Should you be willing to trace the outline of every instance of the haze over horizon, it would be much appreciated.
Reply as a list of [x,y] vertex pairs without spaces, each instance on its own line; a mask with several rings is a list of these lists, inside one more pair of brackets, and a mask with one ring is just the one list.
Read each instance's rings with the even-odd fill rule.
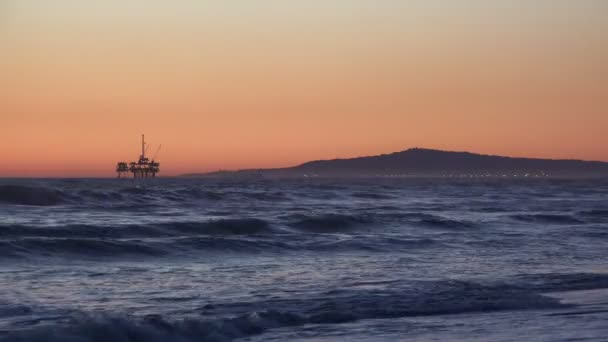
[[178,3],[158,0],[60,1],[7,0],[0,3],[0,90],[0,176],[112,176],[116,161],[137,159],[141,132],[154,147],[161,142],[161,175],[231,169],[288,167],[312,160],[355,157],[395,152],[415,147],[521,157],[608,161],[608,43],[608,2],[597,0],[484,1],[480,0],[432,1],[315,0],[304,2],[271,0],[253,3],[214,2],[185,0]]

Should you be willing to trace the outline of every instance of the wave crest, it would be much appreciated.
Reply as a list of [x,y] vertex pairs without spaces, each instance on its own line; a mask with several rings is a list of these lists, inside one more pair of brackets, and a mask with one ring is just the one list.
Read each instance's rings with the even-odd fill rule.
[[19,205],[44,206],[49,206],[62,204],[65,200],[63,193],[57,190],[42,187],[38,187],[18,185],[0,185],[0,202]]
[[513,219],[524,222],[537,223],[560,224],[580,224],[584,223],[584,222],[574,217],[569,215],[547,214],[520,214],[509,216]]
[[[70,340],[87,342],[110,341],[183,341],[228,341],[260,334],[270,329],[298,326],[309,324],[340,324],[366,319],[378,319],[455,314],[475,312],[541,309],[567,307],[557,299],[507,286],[489,286],[463,281],[440,281],[436,282],[422,282],[413,287],[378,290],[336,290],[319,297],[304,299],[272,299],[258,303],[236,303],[225,304],[231,309],[241,313],[229,318],[216,317],[207,319],[192,316],[176,320],[170,320],[158,315],[150,315],[140,318],[129,316],[75,314],[67,324],[57,323],[53,326],[45,326],[8,333],[0,341],[63,341]],[[211,306],[211,311],[222,312],[222,304]],[[265,307],[271,309],[260,311],[254,307]]]
[[436,217],[437,218],[433,218],[423,219],[418,222],[425,226],[437,228],[456,229],[466,229],[475,227],[474,223],[468,221],[464,221],[448,219]]
[[296,215],[297,219],[288,224],[292,227],[303,231],[315,233],[332,233],[348,231],[360,226],[372,223],[372,218],[365,216],[342,215],[338,214],[328,214],[326,215],[316,216]]
[[271,232],[270,224],[264,220],[252,218],[247,218],[245,219],[223,219],[205,222],[180,222],[161,224],[159,226],[172,232],[189,233],[189,234],[196,233],[208,235],[249,235],[267,233]]

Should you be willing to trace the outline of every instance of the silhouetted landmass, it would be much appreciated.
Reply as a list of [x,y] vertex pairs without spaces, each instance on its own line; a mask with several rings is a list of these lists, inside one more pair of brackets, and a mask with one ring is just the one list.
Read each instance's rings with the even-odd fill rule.
[[202,174],[190,174],[184,176],[227,177],[608,177],[608,163],[595,161],[518,158],[477,154],[466,152],[450,152],[437,150],[414,148],[405,151],[375,156],[341,159],[312,161],[291,168],[230,171],[224,171]]

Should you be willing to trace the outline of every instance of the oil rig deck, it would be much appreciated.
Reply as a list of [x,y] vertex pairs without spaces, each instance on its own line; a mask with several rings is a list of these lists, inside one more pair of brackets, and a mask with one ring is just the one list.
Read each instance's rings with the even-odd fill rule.
[[[117,164],[116,171],[118,175],[118,178],[122,178],[131,173],[133,174],[133,178],[144,178],[155,177],[160,170],[160,163],[154,161],[155,157],[151,159],[147,158],[145,154],[146,152],[146,144],[144,135],[142,135],[142,147],[141,154],[137,162],[118,162]],[[156,153],[160,150],[160,145],[159,148]]]

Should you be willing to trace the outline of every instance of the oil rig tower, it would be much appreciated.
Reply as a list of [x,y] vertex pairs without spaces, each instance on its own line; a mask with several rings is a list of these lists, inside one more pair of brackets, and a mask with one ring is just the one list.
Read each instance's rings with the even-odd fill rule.
[[[157,172],[159,172],[160,164],[154,160],[155,156],[151,160],[145,156],[146,148],[146,144],[144,135],[142,133],[142,149],[141,154],[138,161],[129,163],[125,162],[118,162],[117,164],[116,171],[118,175],[118,178],[122,178],[128,174],[129,172],[133,174],[133,178],[144,178],[155,177]],[[160,150],[160,145],[159,148],[156,153]]]

